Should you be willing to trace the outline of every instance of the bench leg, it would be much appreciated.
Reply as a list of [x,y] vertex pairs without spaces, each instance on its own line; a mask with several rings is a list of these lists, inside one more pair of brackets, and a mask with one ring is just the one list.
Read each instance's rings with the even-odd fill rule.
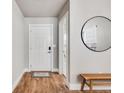
[[89,85],[90,89],[90,93],[93,93],[92,82],[92,80],[90,80],[90,87]]
[[86,80],[84,78],[83,81],[81,84],[81,91],[85,90],[84,89],[84,86],[86,82]]

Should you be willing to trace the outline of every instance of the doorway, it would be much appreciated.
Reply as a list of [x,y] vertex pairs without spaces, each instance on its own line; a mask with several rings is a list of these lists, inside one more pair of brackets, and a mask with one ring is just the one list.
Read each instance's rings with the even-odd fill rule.
[[53,67],[53,25],[51,24],[30,24],[29,27],[29,67],[30,71],[52,71]]
[[[41,76],[44,75],[44,71],[46,73],[55,73],[59,75],[59,34],[59,23],[61,19],[63,19],[66,12],[69,11],[69,0],[52,0],[51,2],[48,0],[13,0],[14,2],[13,7],[14,5],[13,12],[13,17],[14,37],[14,52],[15,54],[13,56],[14,60],[13,61],[13,87],[17,85],[20,78],[25,72],[36,72],[41,73],[37,75]],[[62,59],[65,60],[63,65],[62,63],[62,72],[66,77],[67,75],[67,65],[68,65],[65,61],[69,59],[65,58],[67,49],[65,48],[63,52],[64,56],[63,54]],[[63,40],[62,42],[62,47],[66,46],[66,42],[64,42]],[[67,32],[63,32],[62,37],[65,36],[65,41],[66,41],[66,33],[65,35],[63,34]],[[66,29],[66,27],[61,27],[64,29]],[[63,22],[66,24],[64,20]],[[62,77],[64,76],[62,75],[61,75]]]
[[66,78],[68,82],[68,13],[67,11],[61,20],[60,19],[59,26],[59,73],[64,75]]

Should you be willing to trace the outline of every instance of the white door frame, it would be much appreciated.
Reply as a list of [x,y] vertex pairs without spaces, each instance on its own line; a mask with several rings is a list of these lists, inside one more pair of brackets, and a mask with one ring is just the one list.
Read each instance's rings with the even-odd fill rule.
[[[60,47],[59,47],[59,72],[60,74],[65,74],[63,73],[63,58],[62,58],[63,54],[62,54],[62,50],[60,50],[60,48],[63,48],[63,44],[62,47],[61,47],[61,44],[62,44],[62,40],[61,39],[63,39],[63,37],[60,36],[61,35],[63,36],[63,34],[62,33],[64,32],[62,31],[62,25],[61,24],[62,24],[62,22],[65,17],[67,17],[68,14],[68,12],[65,13],[65,15],[62,17],[59,23],[59,30],[60,32],[59,32],[59,45]],[[68,63],[66,64],[66,66],[67,67],[66,70],[68,70]],[[68,57],[68,53],[67,53],[67,57]],[[68,36],[67,36],[67,39],[68,39]],[[66,76],[68,78],[68,75]],[[67,58],[67,59],[69,59]],[[68,51],[68,50],[67,50]],[[67,74],[68,74],[68,73]]]
[[51,63],[51,70],[53,73],[53,53],[54,55],[53,46],[53,24],[29,24],[29,71],[31,71],[30,64],[30,35],[31,27],[33,27],[34,25],[34,27],[47,26],[51,26],[52,29],[51,34],[51,43],[52,41],[51,49],[52,53],[51,54],[52,58]]

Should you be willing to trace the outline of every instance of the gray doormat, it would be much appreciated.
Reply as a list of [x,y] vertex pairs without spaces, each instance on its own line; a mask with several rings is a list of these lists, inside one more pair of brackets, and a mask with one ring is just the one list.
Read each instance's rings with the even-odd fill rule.
[[32,75],[33,78],[39,78],[50,77],[50,73],[48,72],[33,72]]

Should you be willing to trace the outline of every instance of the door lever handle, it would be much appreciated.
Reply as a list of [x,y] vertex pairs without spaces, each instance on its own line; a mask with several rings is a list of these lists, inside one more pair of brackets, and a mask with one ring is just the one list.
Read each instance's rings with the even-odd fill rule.
[[48,53],[51,53],[51,51],[48,51]]

